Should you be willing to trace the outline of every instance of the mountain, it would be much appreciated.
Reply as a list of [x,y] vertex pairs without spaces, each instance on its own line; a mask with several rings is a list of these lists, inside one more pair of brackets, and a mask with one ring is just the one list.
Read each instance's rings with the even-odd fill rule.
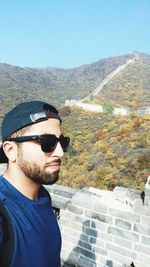
[[[3,117],[4,113],[8,111],[12,107],[18,103],[25,100],[38,99],[49,101],[53,104],[57,104],[64,103],[66,99],[79,99],[84,97],[93,91],[103,79],[120,65],[124,64],[127,60],[132,58],[134,54],[130,54],[126,55],[102,59],[94,63],[86,65],[83,65],[77,68],[69,69],[51,68],[53,67],[45,68],[23,68],[6,64],[0,64],[0,116]],[[149,57],[146,55],[144,55],[147,61],[149,62]]]
[[[53,67],[45,68],[23,68],[1,63],[0,66],[0,121],[6,112],[12,108],[15,105],[23,101],[28,100],[37,99],[47,101],[54,105],[63,104],[66,99],[81,99],[92,93],[95,88],[104,80],[106,76],[113,72],[115,69],[124,64],[129,60],[134,59],[135,53],[130,54],[102,59],[96,62],[71,69],[51,68]],[[137,58],[134,64],[132,64],[120,72],[108,83],[104,87],[98,95],[91,100],[92,103],[100,104],[109,103],[116,106],[125,106],[129,107],[136,106],[148,106],[150,103],[150,55],[139,53],[136,52]]]

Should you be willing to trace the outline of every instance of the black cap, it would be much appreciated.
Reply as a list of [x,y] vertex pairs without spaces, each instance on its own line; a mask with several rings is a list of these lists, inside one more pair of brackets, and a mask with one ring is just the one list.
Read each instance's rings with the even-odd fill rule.
[[[41,121],[46,120],[49,118],[55,118],[61,121],[60,117],[59,117],[57,109],[53,106],[47,103],[40,101],[31,101],[29,102],[25,102],[20,104],[15,107],[9,112],[6,115],[3,120],[1,129],[2,135],[2,142],[4,142],[8,139],[10,135],[19,130],[27,126],[37,123]],[[6,163],[9,161],[8,160],[3,150],[2,146],[1,145],[0,152],[0,163]]]

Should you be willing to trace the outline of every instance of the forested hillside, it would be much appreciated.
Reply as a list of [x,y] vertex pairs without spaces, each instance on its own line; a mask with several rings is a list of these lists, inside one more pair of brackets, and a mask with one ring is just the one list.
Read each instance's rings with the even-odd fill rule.
[[68,108],[62,109],[65,132],[71,139],[71,143],[69,151],[66,155],[62,169],[60,183],[66,185],[79,188],[86,186],[91,186],[102,189],[113,189],[116,185],[140,189],[142,190],[147,177],[150,173],[150,115],[139,116],[136,114],[132,114],[129,116],[124,116],[120,117],[107,113],[101,114],[103,113],[96,114],[74,110]]

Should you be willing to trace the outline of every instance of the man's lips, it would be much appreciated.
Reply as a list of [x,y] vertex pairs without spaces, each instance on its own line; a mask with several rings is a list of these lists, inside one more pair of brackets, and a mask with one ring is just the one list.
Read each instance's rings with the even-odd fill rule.
[[46,164],[46,167],[57,168],[58,169],[59,168],[61,164],[61,160],[56,160],[52,162]]

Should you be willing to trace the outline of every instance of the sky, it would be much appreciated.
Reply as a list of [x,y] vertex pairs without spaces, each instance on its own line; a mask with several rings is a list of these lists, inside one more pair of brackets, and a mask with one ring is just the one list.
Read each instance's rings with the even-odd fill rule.
[[130,53],[137,51],[150,54],[150,0],[0,0],[0,63],[5,63],[22,67],[40,68],[47,67],[73,68],[85,64],[90,64],[103,58],[111,57]]

